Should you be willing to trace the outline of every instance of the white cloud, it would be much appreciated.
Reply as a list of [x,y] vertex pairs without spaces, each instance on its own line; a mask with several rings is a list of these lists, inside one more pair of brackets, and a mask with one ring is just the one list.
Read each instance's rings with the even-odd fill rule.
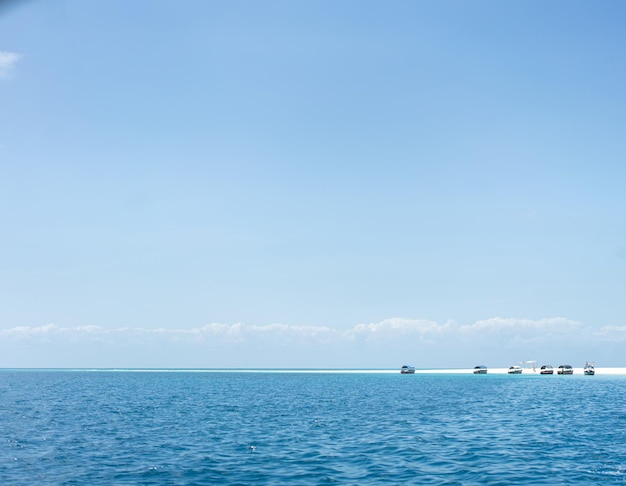
[[464,333],[487,332],[495,332],[510,331],[517,332],[538,330],[545,331],[571,331],[569,330],[580,328],[581,324],[575,321],[560,317],[548,318],[538,319],[540,320],[507,318],[496,317],[490,319],[477,321],[473,324],[461,326],[460,331]]
[[10,78],[13,74],[15,65],[19,61],[22,56],[16,53],[5,51],[0,51],[0,78]]
[[354,327],[352,331],[355,334],[364,334],[373,336],[383,334],[413,333],[422,334],[440,333],[448,329],[450,323],[440,325],[434,321],[426,320],[415,320],[397,317],[383,320],[377,323],[363,324],[359,324]]
[[626,326],[605,326],[597,330],[593,331],[593,335],[598,338],[604,341],[613,342],[622,342],[626,341]]
[[452,321],[440,323],[431,320],[396,317],[372,323],[360,323],[347,328],[276,323],[262,325],[241,323],[226,324],[217,322],[190,328],[105,327],[96,325],[65,326],[53,324],[38,326],[22,326],[0,329],[0,367],[29,366],[161,367],[390,367],[405,359],[426,367],[459,367],[473,365],[480,361],[493,366],[504,366],[523,359],[566,361],[591,357],[597,362],[612,362],[620,364],[621,347],[626,340],[626,326],[609,326],[594,328],[563,317],[537,319],[493,318],[460,325]]
[[51,324],[46,324],[48,325],[34,327],[24,326],[19,326],[7,329],[0,330],[0,336],[5,337],[32,337],[43,336],[55,331],[58,329],[58,326]]
[[[459,325],[452,321],[448,321],[442,324],[429,320],[400,318],[396,317],[373,323],[361,323],[346,329],[317,326],[294,325],[275,323],[262,325],[212,323],[192,328],[152,328],[133,327],[110,328],[94,325],[86,325],[66,327],[50,324],[35,327],[21,326],[0,330],[0,336],[6,337],[33,338],[58,335],[89,336],[160,336],[176,338],[205,339],[216,338],[229,341],[248,340],[263,338],[281,337],[347,341],[345,340],[364,339],[372,340],[392,338],[409,334],[425,337],[440,337],[444,339],[467,336],[468,334],[493,335],[503,333],[525,334],[548,331],[552,334],[568,334],[572,331],[580,332],[582,325],[578,322],[560,317],[535,320],[528,319],[496,318],[482,320],[466,325]],[[597,335],[616,334],[626,334],[626,327],[604,327],[597,331]]]

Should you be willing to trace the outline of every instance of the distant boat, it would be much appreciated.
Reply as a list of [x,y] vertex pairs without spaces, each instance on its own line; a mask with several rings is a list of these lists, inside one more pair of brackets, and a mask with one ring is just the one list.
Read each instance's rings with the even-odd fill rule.
[[559,365],[557,373],[560,375],[572,375],[573,373],[573,369],[571,365]]
[[595,373],[595,368],[594,364],[587,361],[584,368],[584,375],[594,375]]
[[554,372],[552,365],[542,365],[540,369],[540,374],[543,375],[552,375]]
[[484,365],[479,365],[474,367],[473,374],[487,374],[487,367]]
[[507,372],[509,374],[522,374],[522,370],[521,366],[517,365],[514,365],[509,368]]
[[414,374],[415,372],[415,367],[407,365],[403,365],[401,368],[401,374]]

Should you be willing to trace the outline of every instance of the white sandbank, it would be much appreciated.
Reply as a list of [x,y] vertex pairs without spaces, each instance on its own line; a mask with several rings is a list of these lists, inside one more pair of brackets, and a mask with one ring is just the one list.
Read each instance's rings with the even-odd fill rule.
[[[436,369],[430,370],[420,369],[416,369],[415,374],[426,374],[439,373],[443,374],[447,373],[460,374],[472,374],[474,369]],[[596,365],[595,370],[596,375],[626,375],[626,368],[620,367],[597,367]],[[507,374],[508,368],[488,368],[488,374]],[[522,370],[522,374],[533,375],[540,375],[538,366],[533,372],[533,368],[525,368]],[[574,367],[574,375],[584,375],[583,367],[578,368]],[[557,375],[557,369],[555,366],[554,371],[554,375]]]
[[[350,373],[359,374],[363,373],[384,374],[400,374],[400,368],[394,369],[326,369],[304,368],[294,369],[276,368],[272,369],[262,368],[251,368],[247,369],[239,368],[220,369],[176,368],[165,369],[159,368],[66,368],[62,369],[44,369],[48,371],[105,372],[159,373],[276,373]],[[437,369],[415,368],[415,374],[472,374],[475,369],[471,368],[445,368]],[[595,366],[596,375],[626,375],[626,367],[601,367]],[[495,368],[488,367],[488,374],[507,374],[508,368]],[[523,368],[522,374],[540,376],[539,367],[534,370],[530,368]],[[0,368],[0,371],[27,371],[36,369],[18,368],[10,368],[4,369]],[[574,375],[584,375],[583,367],[574,367]],[[553,375],[557,376],[557,370],[555,366]]]

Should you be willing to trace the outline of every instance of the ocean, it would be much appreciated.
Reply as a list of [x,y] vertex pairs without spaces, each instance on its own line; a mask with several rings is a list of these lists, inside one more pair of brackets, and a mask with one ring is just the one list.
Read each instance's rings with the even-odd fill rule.
[[153,370],[0,370],[0,485],[136,485],[285,484],[292,485],[337,484],[501,485],[626,484],[626,376],[574,376],[437,374],[309,372]]

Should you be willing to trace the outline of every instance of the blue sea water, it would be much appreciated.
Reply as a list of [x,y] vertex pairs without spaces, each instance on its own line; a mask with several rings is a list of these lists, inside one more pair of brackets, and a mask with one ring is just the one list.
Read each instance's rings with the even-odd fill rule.
[[264,484],[473,484],[490,485],[529,484],[626,484],[626,376],[576,376],[423,374],[409,375],[373,373],[204,372],[179,371],[161,372],[29,370],[1,370],[0,375],[0,484],[21,485],[46,484],[83,485],[141,484],[146,485]]

